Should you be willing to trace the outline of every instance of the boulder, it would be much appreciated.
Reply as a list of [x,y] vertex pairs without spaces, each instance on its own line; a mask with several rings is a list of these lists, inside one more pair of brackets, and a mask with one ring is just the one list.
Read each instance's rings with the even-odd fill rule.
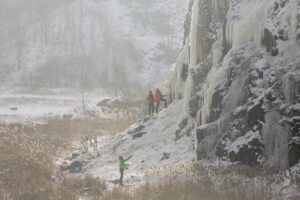
[[188,123],[188,118],[187,117],[183,119],[179,124],[179,128],[182,129],[186,127]]
[[215,142],[218,141],[219,134],[218,127],[216,124],[209,124],[200,127],[196,130],[197,148],[196,152],[197,156],[197,160],[207,159],[211,159],[216,158],[215,151]]
[[263,101],[259,101],[261,102],[255,105],[246,112],[246,121],[248,129],[248,130],[253,128],[251,127],[257,126],[260,130],[262,127],[262,123],[260,122],[265,122],[265,112],[263,108],[262,107]]
[[17,107],[11,107],[10,110],[15,111],[19,110],[18,109]]
[[138,133],[137,133],[133,135],[132,134],[132,139],[140,138],[145,134],[147,133],[145,132],[140,132]]
[[160,161],[169,159],[170,158],[170,154],[165,152],[164,151],[162,158],[161,157]]
[[104,98],[104,99],[100,101],[97,105],[97,106],[101,107],[109,105],[107,104],[112,101],[110,98]]
[[276,41],[276,39],[268,29],[264,29],[264,36],[262,40],[262,45],[266,48],[267,52],[271,54],[273,56],[277,56],[279,52],[278,51]]
[[139,126],[137,127],[132,130],[128,130],[127,133],[131,135],[137,134],[138,133],[142,131],[145,127],[144,125],[140,124],[141,125],[137,125]]
[[63,114],[63,119],[71,119],[73,116],[70,114]]
[[291,167],[299,163],[300,161],[300,139],[299,137],[298,142],[292,142],[289,146],[289,166]]
[[175,140],[176,140],[180,139],[181,135],[181,129],[177,129],[175,132]]
[[239,148],[238,152],[233,152],[235,151],[229,152],[229,157],[232,162],[236,162],[240,164],[244,164],[251,165],[251,166],[261,164],[260,162],[261,160],[261,156],[263,152],[263,148],[264,146],[259,139],[256,138],[246,144],[244,144]]
[[73,153],[72,154],[72,159],[78,158],[77,157],[81,154],[76,152],[75,152]]

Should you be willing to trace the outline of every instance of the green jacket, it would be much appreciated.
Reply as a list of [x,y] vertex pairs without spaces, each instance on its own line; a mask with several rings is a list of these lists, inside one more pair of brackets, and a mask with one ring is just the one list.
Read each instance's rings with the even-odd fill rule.
[[125,162],[132,158],[132,156],[128,157],[127,159],[121,160],[120,161],[119,165],[120,169],[125,169],[126,165],[125,166]]

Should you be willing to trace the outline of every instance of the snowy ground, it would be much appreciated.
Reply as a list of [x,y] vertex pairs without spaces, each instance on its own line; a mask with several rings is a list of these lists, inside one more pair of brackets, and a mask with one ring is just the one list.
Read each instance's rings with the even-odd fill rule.
[[[131,135],[126,132],[124,132],[112,137],[104,136],[99,139],[98,146],[101,155],[100,158],[92,159],[87,166],[87,170],[86,174],[89,174],[101,178],[101,180],[105,180],[109,183],[119,178],[119,165],[118,156],[122,154],[125,158],[131,155],[134,157],[126,163],[129,164],[128,170],[125,172],[124,183],[132,185],[139,185],[143,183],[147,180],[147,171],[156,168],[160,165],[166,164],[172,162],[186,161],[191,160],[195,157],[190,138],[183,138],[180,140],[175,141],[175,132],[181,119],[183,114],[182,109],[182,102],[177,102],[177,103],[170,105],[169,108],[163,110],[157,115],[145,122],[141,122],[146,128],[140,132],[147,132],[142,137],[133,139]],[[167,153],[170,155],[168,159],[161,160],[163,153]],[[133,129],[140,124],[136,124],[129,130]],[[85,159],[83,154],[81,159]]]
[[[183,102],[182,101],[169,105],[169,108],[163,110],[157,115],[148,120],[133,125],[129,130],[114,136],[104,136],[99,138],[98,143],[98,148],[100,152],[100,156],[98,159],[93,152],[93,148],[91,148],[89,153],[82,154],[75,159],[88,162],[86,166],[87,171],[75,176],[82,176],[91,175],[105,181],[110,188],[118,186],[117,181],[119,178],[119,165],[118,156],[121,155],[126,158],[132,154],[132,159],[127,162],[129,168],[125,171],[124,182],[126,191],[132,191],[146,183],[161,183],[164,179],[176,177],[191,180],[198,180],[208,175],[217,189],[219,183],[225,183],[227,179],[234,180],[239,180],[246,188],[249,185],[256,188],[263,187],[271,180],[276,180],[269,186],[275,193],[279,192],[282,197],[288,197],[293,194],[298,194],[296,189],[297,185],[293,180],[299,173],[299,165],[295,166],[289,170],[278,174],[269,175],[261,176],[259,172],[257,177],[248,178],[247,167],[244,172],[237,173],[239,169],[232,168],[232,172],[226,170],[226,167],[230,168],[233,164],[226,161],[217,161],[213,162],[203,161],[199,161],[199,177],[195,177],[195,171],[193,171],[194,161],[196,154],[193,149],[193,144],[191,138],[185,136],[175,142],[175,132],[178,128],[178,124],[185,115],[183,111]],[[133,139],[131,132],[142,125],[146,127],[136,133],[145,132],[142,137]],[[170,158],[162,160],[163,153],[168,153]],[[225,174],[220,174],[223,170]]]
[[[0,94],[0,122],[13,123],[23,123],[30,124],[41,123],[44,118],[59,117],[63,116],[65,114],[70,114],[75,117],[77,114],[74,109],[81,107],[81,102],[80,93],[74,90],[70,89],[64,89],[62,90],[56,90],[40,91],[33,93],[27,93],[24,91],[19,91],[11,90],[4,92]],[[86,103],[89,105],[96,105],[103,97],[104,92],[100,91],[96,91],[88,95]]]

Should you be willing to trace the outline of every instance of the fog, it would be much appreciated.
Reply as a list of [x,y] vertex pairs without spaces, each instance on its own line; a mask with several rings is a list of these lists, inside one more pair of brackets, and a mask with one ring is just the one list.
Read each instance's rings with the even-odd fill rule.
[[63,87],[112,88],[119,91],[124,86],[128,87],[143,83],[143,85],[152,84],[156,81],[168,78],[168,70],[175,61],[182,44],[183,32],[182,27],[187,8],[180,5],[179,1],[171,8],[166,7],[168,2],[157,5],[152,4],[157,0],[50,0],[0,0],[0,23],[1,27],[0,38],[0,80],[1,86],[10,87],[18,86],[32,88],[59,88]]
[[46,199],[65,200],[121,200],[163,200],[172,199],[177,200],[222,199],[227,200],[250,199],[299,199],[300,195],[300,59],[300,0],[90,0],[0,0],[0,200],[42,200]]

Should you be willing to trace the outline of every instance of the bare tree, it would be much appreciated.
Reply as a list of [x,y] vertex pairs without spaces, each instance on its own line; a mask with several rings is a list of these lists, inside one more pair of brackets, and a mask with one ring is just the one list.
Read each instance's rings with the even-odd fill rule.
[[84,56],[78,58],[77,63],[73,63],[73,66],[77,73],[75,74],[77,77],[77,81],[73,84],[75,84],[74,88],[76,89],[77,93],[77,98],[80,99],[84,115],[85,114],[87,113],[86,106],[86,101],[89,96],[93,90],[93,81],[92,76],[93,72],[91,68],[92,68],[92,54]]

